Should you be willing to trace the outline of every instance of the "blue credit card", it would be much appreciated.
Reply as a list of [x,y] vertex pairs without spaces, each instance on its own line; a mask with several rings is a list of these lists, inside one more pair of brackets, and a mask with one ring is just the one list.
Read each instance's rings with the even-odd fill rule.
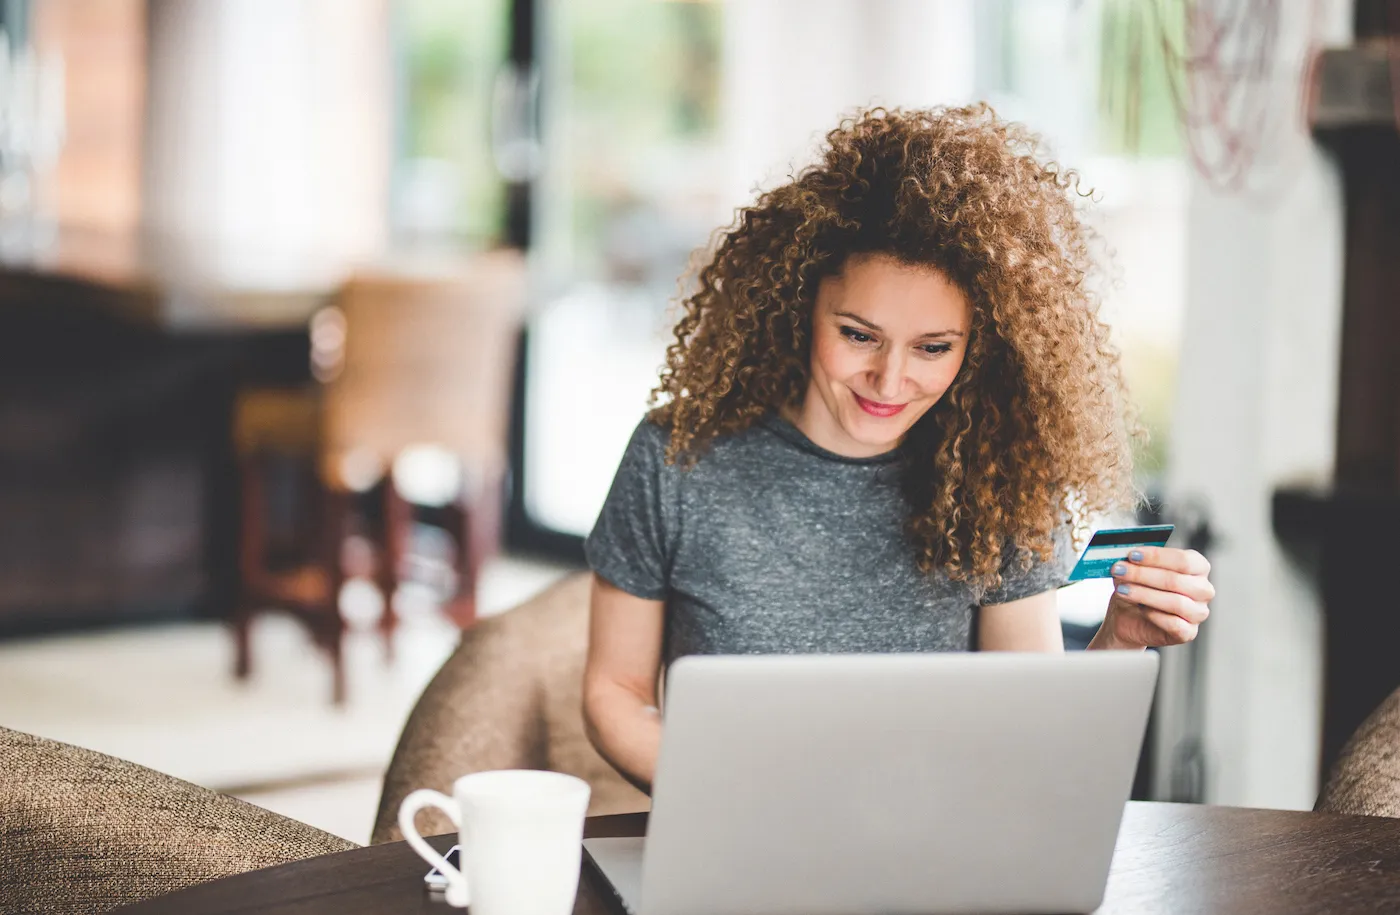
[[1132,549],[1144,546],[1160,547],[1165,545],[1174,529],[1173,525],[1160,525],[1098,530],[1094,533],[1080,558],[1068,576],[1069,581],[1111,577],[1111,570],[1114,563],[1127,558]]

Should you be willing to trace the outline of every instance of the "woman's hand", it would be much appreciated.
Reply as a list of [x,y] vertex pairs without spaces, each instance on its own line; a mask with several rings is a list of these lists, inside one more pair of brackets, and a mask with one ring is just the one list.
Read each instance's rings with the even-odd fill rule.
[[1128,559],[1115,564],[1112,571],[1115,588],[1104,622],[1089,647],[1108,649],[1137,649],[1181,644],[1192,641],[1209,613],[1208,603],[1216,594],[1208,578],[1210,563],[1197,551],[1162,547],[1139,547],[1130,552]]

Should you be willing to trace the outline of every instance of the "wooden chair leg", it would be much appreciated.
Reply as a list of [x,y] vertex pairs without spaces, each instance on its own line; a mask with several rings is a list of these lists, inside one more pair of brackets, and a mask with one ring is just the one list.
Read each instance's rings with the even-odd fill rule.
[[347,700],[346,679],[344,667],[343,640],[345,628],[344,623],[337,618],[337,624],[327,638],[327,647],[332,667],[332,703],[337,706],[343,706]]
[[347,627],[340,609],[340,594],[346,578],[343,557],[344,544],[350,529],[354,500],[351,494],[337,487],[325,486],[320,490],[323,503],[321,560],[324,565],[327,577],[327,591],[324,605],[317,609],[314,627],[319,640],[328,653],[332,668],[332,701],[336,706],[344,705],[347,696],[343,651],[343,639]]
[[444,603],[441,611],[461,629],[465,629],[473,623],[476,617],[475,596],[475,579],[469,561],[469,551],[467,547],[470,535],[471,498],[464,493],[461,499],[441,512],[440,525],[453,543],[455,559],[454,568],[457,578],[454,591]]
[[313,643],[325,651],[332,670],[332,700],[335,705],[343,705],[347,696],[343,646],[343,638],[347,627],[338,614],[333,616],[320,609],[303,608],[295,614],[309,629]]
[[475,590],[474,585],[465,585],[453,598],[449,600],[444,610],[446,614],[459,629],[465,630],[474,624],[477,619],[477,610]]
[[240,606],[235,609],[231,622],[235,643],[235,677],[241,681],[246,681],[251,673],[251,614],[244,606]]
[[459,561],[457,593],[445,608],[448,615],[461,630],[473,625],[477,618],[477,591],[481,571],[486,561],[498,552],[503,514],[503,477],[494,475],[466,494],[460,502],[452,534],[457,538]]
[[264,461],[258,456],[248,455],[241,458],[239,464],[239,497],[240,501],[238,543],[239,596],[233,607],[231,620],[235,641],[235,678],[246,681],[251,671],[251,622],[257,608],[253,598],[262,570],[266,545],[267,512],[265,504]]
[[383,482],[383,552],[378,570],[378,584],[383,596],[383,612],[380,618],[379,627],[387,661],[392,662],[394,656],[393,637],[399,622],[393,603],[412,533],[413,515],[412,506],[397,492],[390,474]]

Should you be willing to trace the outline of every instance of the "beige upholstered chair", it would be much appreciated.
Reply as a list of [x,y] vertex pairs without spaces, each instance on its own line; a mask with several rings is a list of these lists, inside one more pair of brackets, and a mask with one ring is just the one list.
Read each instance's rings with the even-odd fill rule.
[[346,481],[347,462],[369,461],[385,472],[407,446],[438,444],[461,460],[472,474],[499,474],[506,462],[510,392],[518,335],[524,317],[526,277],[525,257],[518,251],[504,249],[476,255],[457,265],[421,270],[364,269],[347,278],[335,301],[343,322],[343,338],[326,369],[323,469],[325,479]]
[[78,915],[101,912],[220,877],[355,847],[353,843],[258,807],[109,756],[0,727],[0,913]]
[[[623,779],[591,746],[584,731],[582,715],[582,677],[586,650],[590,575],[572,575],[516,609],[483,620],[464,633],[462,643],[429,684],[405,726],[387,774],[372,839],[376,843],[401,839],[396,821],[398,806],[411,790],[425,786],[448,793],[455,778],[471,772],[499,768],[541,768],[580,776],[593,788],[590,816],[648,810],[649,799]],[[451,832],[452,824],[437,811],[424,811],[417,824],[424,835]]]
[[1343,748],[1328,778],[1315,809],[1328,812],[1393,817],[1400,817],[1400,689],[1397,689],[1364,721]]
[[[341,332],[320,368],[325,378],[321,475],[329,486],[357,491],[387,473],[382,589],[392,593],[409,537],[412,493],[402,489],[395,469],[408,450],[428,448],[453,467],[456,493],[439,494],[443,524],[456,542],[457,593],[444,610],[464,630],[476,620],[475,590],[481,566],[498,549],[504,480],[507,465],[509,409],[518,338],[524,320],[527,272],[523,253],[504,248],[475,255],[456,264],[360,270],[346,280],[336,299]],[[386,602],[382,625],[388,634],[396,624],[391,600]]]

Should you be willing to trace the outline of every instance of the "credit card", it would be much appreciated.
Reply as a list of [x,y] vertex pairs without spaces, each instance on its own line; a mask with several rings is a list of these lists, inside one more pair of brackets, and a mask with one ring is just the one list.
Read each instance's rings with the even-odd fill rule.
[[1167,524],[1113,529],[1103,529],[1094,533],[1080,558],[1068,576],[1069,581],[1111,577],[1111,568],[1115,562],[1126,559],[1132,549],[1144,546],[1160,547],[1165,545],[1175,526]]

